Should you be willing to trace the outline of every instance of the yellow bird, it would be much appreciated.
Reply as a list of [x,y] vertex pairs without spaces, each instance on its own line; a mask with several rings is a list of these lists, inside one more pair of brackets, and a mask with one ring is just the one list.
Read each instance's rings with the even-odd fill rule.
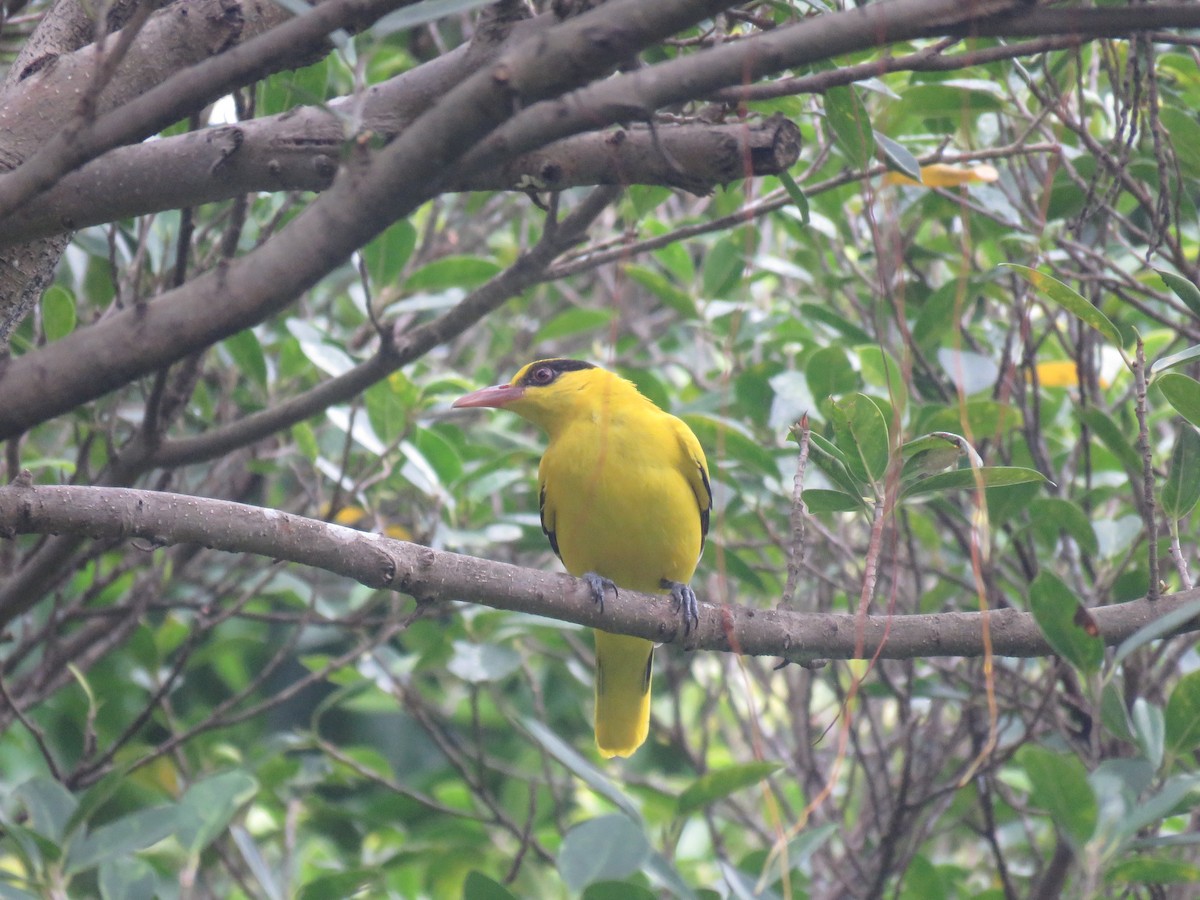
[[[706,460],[697,438],[683,421],[659,409],[628,381],[591,363],[570,359],[547,359],[528,364],[508,383],[478,390],[457,400],[453,406],[507,408],[546,431],[550,440],[539,466],[541,527],[569,573],[585,579],[602,611],[606,589],[670,593],[683,618],[685,632],[698,623],[698,601],[688,583],[697,565],[709,524],[712,496]],[[629,756],[645,741],[648,731],[653,642],[596,630],[595,737],[602,756]]]

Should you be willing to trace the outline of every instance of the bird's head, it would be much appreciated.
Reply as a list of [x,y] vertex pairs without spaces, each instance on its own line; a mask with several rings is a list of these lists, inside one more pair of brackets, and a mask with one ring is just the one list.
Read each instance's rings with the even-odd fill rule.
[[557,358],[532,362],[521,369],[510,382],[481,389],[460,398],[453,403],[454,408],[489,407],[507,409],[550,432],[577,415],[590,414],[623,380],[607,371],[580,360]]

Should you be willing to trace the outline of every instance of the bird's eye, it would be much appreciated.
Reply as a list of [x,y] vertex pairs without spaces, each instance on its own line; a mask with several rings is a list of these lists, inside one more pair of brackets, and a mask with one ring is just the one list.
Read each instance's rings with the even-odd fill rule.
[[540,367],[533,371],[533,381],[537,384],[542,385],[546,385],[554,380],[554,370],[549,367]]

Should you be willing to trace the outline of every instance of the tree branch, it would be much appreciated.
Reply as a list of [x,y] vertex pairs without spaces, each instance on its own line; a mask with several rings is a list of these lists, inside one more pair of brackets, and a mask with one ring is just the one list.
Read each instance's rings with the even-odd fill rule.
[[[332,183],[345,142],[344,124],[326,109],[310,109],[116,149],[69,175],[0,222],[0,246],[132,216],[224,200],[249,192],[289,190],[325,191]],[[606,184],[649,184],[680,188],[698,194],[751,175],[779,174],[799,159],[799,128],[779,115],[768,121],[722,125],[698,123],[658,126],[655,132],[639,127],[574,136],[512,159],[501,166],[470,172],[446,185],[449,191],[557,190]],[[389,124],[391,109],[386,116],[365,116],[361,125],[370,132]]]
[[10,437],[265,319],[285,306],[388,225],[443,189],[463,153],[508,117],[513,107],[583,83],[609,69],[613,58],[623,58],[718,11],[728,0],[665,0],[648,6],[639,0],[617,0],[518,44],[491,66],[471,76],[423,114],[416,125],[376,154],[365,144],[357,147],[344,175],[273,239],[245,256],[160,296],[155,302],[125,310],[36,351],[10,361],[0,375],[5,402],[0,409],[0,439]]
[[[380,17],[393,8],[412,0],[328,0],[306,14],[288,21],[230,49],[201,45],[206,61],[183,69],[91,122],[81,116],[69,122],[14,171],[0,178],[0,217],[6,216],[35,194],[53,185],[60,177],[108,149],[153,134],[232,89],[271,72],[286,61],[296,62],[334,30]],[[26,93],[44,104],[45,85],[33,82]],[[20,116],[22,105],[6,102],[0,121],[2,126],[6,116]],[[146,40],[141,48],[162,55],[162,45]],[[91,46],[75,55],[95,53]],[[109,107],[121,97],[108,98]],[[179,67],[179,61],[172,56],[173,67]]]
[[[543,616],[668,643],[679,639],[679,620],[668,597],[623,590],[598,609],[586,584],[576,578],[436,550],[274,510],[218,500],[141,490],[68,486],[34,486],[28,474],[0,490],[0,534],[74,533],[100,539],[140,538],[162,544],[195,543],[211,548],[300,563],[354,579],[373,588],[401,591],[423,602],[458,600]],[[701,604],[700,625],[687,637],[687,647],[799,660],[883,657],[982,656],[982,612],[864,617]],[[1162,616],[1200,598],[1200,588],[1152,601],[1144,599],[1090,610],[1107,645],[1116,644]],[[1033,658],[1053,653],[1029,613],[1007,608],[987,613],[995,655]],[[23,611],[21,598],[10,598],[0,609],[0,629]],[[1194,619],[1179,630],[1200,629]]]
[[195,436],[162,443],[145,461],[145,467],[168,468],[207,461],[262,439],[351,398],[433,348],[458,335],[529,286],[546,280],[546,270],[556,257],[582,239],[588,226],[619,193],[616,189],[602,188],[592,192],[572,213],[543,234],[542,240],[505,270],[475,290],[446,313],[403,334],[395,335],[392,342],[380,348],[376,355],[344,373],[302,393],[225,426],[213,428]]

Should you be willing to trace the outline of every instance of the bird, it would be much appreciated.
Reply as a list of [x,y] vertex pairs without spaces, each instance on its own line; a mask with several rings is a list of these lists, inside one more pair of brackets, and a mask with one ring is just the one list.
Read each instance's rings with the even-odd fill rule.
[[[699,602],[689,584],[704,548],[713,502],[708,466],[701,444],[686,423],[655,405],[628,380],[582,359],[554,358],[529,362],[509,382],[474,391],[454,401],[454,408],[490,407],[511,411],[545,431],[549,439],[539,466],[539,501],[542,529],[568,572],[585,580],[601,613],[607,590],[619,597],[619,589],[649,593],[669,593],[682,618],[685,634],[699,624]],[[596,746],[603,758],[628,757],[644,743],[648,735],[653,641],[596,630],[595,725]]]

